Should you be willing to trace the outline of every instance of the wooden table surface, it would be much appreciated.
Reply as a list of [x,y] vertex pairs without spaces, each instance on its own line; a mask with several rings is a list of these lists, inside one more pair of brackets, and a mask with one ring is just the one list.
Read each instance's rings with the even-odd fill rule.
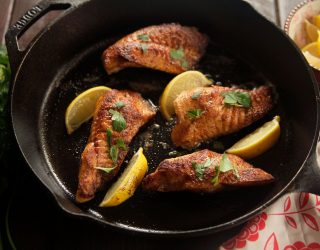
[[[161,249],[165,248],[174,249],[215,249],[219,244],[239,231],[240,227],[218,234],[210,235],[202,237],[177,239],[175,238],[166,238],[144,237],[139,235],[116,232],[110,229],[89,221],[80,220],[66,214],[58,207],[50,194],[25,165],[20,168],[20,175],[25,177],[19,179],[18,185],[24,189],[18,188],[14,195],[9,216],[9,227],[12,239],[18,249],[128,249]],[[247,0],[261,13],[269,19],[281,27],[283,27],[286,18],[291,9],[302,0]],[[4,34],[9,25],[13,24],[29,9],[40,0],[0,0],[0,41],[4,42]],[[20,39],[19,46],[24,47],[31,41],[33,37],[55,17],[57,13],[51,13],[40,20]],[[21,158],[16,162],[24,162]]]

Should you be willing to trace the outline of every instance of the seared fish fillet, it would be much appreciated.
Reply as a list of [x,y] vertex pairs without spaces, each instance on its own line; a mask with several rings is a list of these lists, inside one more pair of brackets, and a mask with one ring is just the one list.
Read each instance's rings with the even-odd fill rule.
[[[116,163],[114,165],[110,155],[110,148],[107,136],[107,130],[109,129],[112,133],[110,145],[115,145],[119,139],[122,139],[124,143],[127,147],[140,128],[156,114],[156,110],[152,107],[150,103],[143,99],[140,94],[126,90],[110,90],[103,96],[99,98],[97,102],[92,124],[90,137],[81,157],[81,165],[80,167],[78,189],[76,195],[76,202],[85,202],[94,198],[95,192],[101,188],[105,183],[113,178],[117,174],[122,163],[128,151],[119,147],[118,155]],[[112,123],[110,109],[117,111],[122,114],[126,122],[126,127],[120,132],[114,131]],[[109,174],[96,167],[108,168],[115,167]],[[121,101],[125,106],[116,109],[115,104]]]
[[[144,190],[167,192],[172,191],[188,191],[204,193],[212,193],[220,190],[227,186],[235,186],[237,187],[259,185],[271,182],[275,179],[273,176],[258,168],[254,168],[254,167],[237,156],[229,154],[227,155],[234,168],[236,168],[239,175],[238,178],[233,170],[226,172],[220,172],[217,183],[213,183],[212,179],[216,176],[217,172],[216,166],[219,166],[223,155],[205,149],[194,153],[175,158],[165,160],[161,162],[155,172],[150,174],[145,177],[142,183]],[[209,158],[211,161],[210,165],[205,168],[202,176],[199,176],[193,166],[194,163],[204,164]]]
[[[271,88],[264,86],[258,88],[251,91],[218,86],[214,86],[210,87],[202,87],[183,92],[175,99],[174,104],[175,112],[177,116],[177,123],[172,131],[171,137],[175,145],[188,149],[194,148],[202,142],[224,135],[236,132],[263,117],[274,105],[271,95]],[[251,107],[247,108],[235,106],[225,105],[224,100],[223,93],[232,92],[249,92],[251,99]],[[188,111],[199,109],[204,113],[195,119],[191,119],[188,114]],[[199,97],[195,99],[191,97],[196,93],[200,93]]]
[[202,56],[208,43],[208,39],[206,35],[200,33],[196,28],[192,27],[183,26],[173,23],[171,24],[165,24],[146,27],[136,31],[124,37],[108,48],[103,53],[102,58],[105,69],[109,75],[128,67],[146,67],[175,74],[178,74],[187,70],[192,69]]

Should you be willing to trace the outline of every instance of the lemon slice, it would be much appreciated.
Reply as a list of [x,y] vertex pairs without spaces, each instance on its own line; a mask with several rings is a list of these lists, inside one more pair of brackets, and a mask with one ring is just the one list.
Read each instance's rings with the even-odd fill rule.
[[257,156],[263,153],[272,147],[276,143],[279,138],[280,134],[280,126],[279,124],[280,120],[280,116],[275,116],[272,121],[267,122],[259,128],[254,131],[243,138],[236,143],[230,148],[225,152],[237,155],[245,159],[249,159]]
[[307,35],[311,42],[315,42],[317,40],[318,36],[317,30],[318,32],[318,27],[311,23],[307,20],[305,20],[305,26]]
[[107,192],[103,200],[99,206],[102,207],[109,207],[116,206],[122,203],[132,196],[148,170],[147,160],[143,153],[143,148],[140,147],[138,151],[134,154],[130,161],[128,165],[120,177],[111,187]]
[[89,120],[93,115],[98,98],[106,93],[106,91],[111,90],[110,88],[103,86],[97,86],[99,87],[94,87],[87,90],[82,93],[75,98],[69,105],[66,111],[65,116],[65,123],[67,130],[68,134],[70,134],[79,127],[85,122]]
[[212,85],[210,84],[214,83],[199,71],[187,71],[180,74],[173,78],[166,87],[160,98],[160,110],[163,116],[169,121],[174,113],[174,109],[173,102],[176,98],[182,91],[192,89],[196,87],[200,87]]
[[320,28],[320,15],[317,15],[313,17],[313,22],[316,27],[317,25],[317,28]]

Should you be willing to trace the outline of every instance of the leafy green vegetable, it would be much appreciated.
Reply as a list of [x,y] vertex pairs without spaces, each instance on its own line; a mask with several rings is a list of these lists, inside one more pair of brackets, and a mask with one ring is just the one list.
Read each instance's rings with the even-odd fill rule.
[[111,120],[112,118],[112,125],[114,130],[118,132],[120,132],[126,128],[126,122],[124,118],[121,113],[112,109],[109,109],[109,113],[113,114],[112,115]]
[[109,148],[111,146],[112,132],[110,129],[107,129],[106,133],[107,135],[107,141]]
[[207,158],[207,159],[204,163],[200,163],[192,162],[192,166],[195,172],[197,177],[199,180],[203,180],[204,173],[206,169],[206,168],[210,167],[213,161],[211,158]]
[[123,107],[125,107],[125,103],[123,101],[119,101],[115,103],[114,107],[120,109]]
[[181,60],[184,59],[184,50],[181,48],[177,49],[178,50],[174,49],[170,49],[170,55],[171,59],[177,60]]
[[224,98],[224,103],[228,105],[230,105],[242,107],[248,108],[251,107],[251,97],[249,93],[247,92],[243,92],[232,91],[228,92],[222,93],[222,95]]
[[123,150],[127,150],[127,149],[126,145],[122,139],[117,139],[116,141],[116,145],[118,148],[122,148]]
[[141,34],[137,36],[138,39],[142,41],[149,41],[149,39],[150,39],[148,34]]
[[141,44],[140,46],[142,51],[144,54],[148,51],[149,45],[147,44]]
[[191,98],[194,100],[198,99],[200,97],[201,93],[201,91],[197,91],[193,93]]
[[189,119],[195,119],[201,116],[204,111],[200,109],[193,109],[195,110],[191,110],[187,111],[187,116],[188,114]]
[[103,171],[107,173],[111,173],[113,170],[114,169],[116,168],[114,167],[104,167],[106,168],[100,167],[95,167],[95,168]]

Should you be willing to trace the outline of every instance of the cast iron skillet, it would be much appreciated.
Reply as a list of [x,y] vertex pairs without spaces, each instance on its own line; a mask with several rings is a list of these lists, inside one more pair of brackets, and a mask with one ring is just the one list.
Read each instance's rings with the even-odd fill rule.
[[[293,181],[315,148],[318,135],[319,94],[317,85],[306,62],[292,42],[275,26],[261,16],[247,4],[241,1],[202,0],[195,2],[191,0],[134,1],[126,0],[56,1],[39,3],[8,31],[6,38],[10,58],[15,75],[11,98],[11,110],[13,127],[20,148],[31,169],[52,193],[61,207],[70,214],[89,218],[120,229],[155,234],[192,235],[220,231],[244,222],[260,211],[281,195]],[[182,193],[150,194],[137,190],[136,195],[121,206],[107,209],[96,207],[104,194],[97,194],[97,199],[87,204],[78,205],[74,202],[80,154],[84,147],[89,132],[90,122],[68,137],[64,125],[64,112],[69,102],[80,92],[90,87],[105,84],[118,88],[130,88],[141,92],[143,96],[156,102],[163,88],[172,77],[167,74],[145,69],[129,69],[109,77],[103,71],[100,60],[102,50],[123,35],[148,25],[174,22],[197,27],[203,32],[209,35],[212,42],[205,57],[200,64],[200,70],[211,75],[213,79],[225,85],[242,84],[247,87],[262,84],[268,81],[275,85],[279,98],[275,109],[262,120],[236,134],[220,139],[226,147],[278,113],[281,117],[282,132],[280,140],[274,148],[250,162],[270,172],[277,180],[268,186],[241,189],[207,196]],[[33,22],[52,9],[66,9],[65,13],[55,22],[43,31],[25,51],[19,51],[16,41]],[[169,134],[159,115],[155,119],[145,126],[140,133],[153,128],[154,123],[161,123],[160,131],[153,131],[155,143],[153,149],[146,153],[152,171],[161,160],[168,157],[168,152],[173,149],[168,138]],[[132,150],[145,142],[137,137],[130,146]],[[203,147],[212,148],[212,143]]]

